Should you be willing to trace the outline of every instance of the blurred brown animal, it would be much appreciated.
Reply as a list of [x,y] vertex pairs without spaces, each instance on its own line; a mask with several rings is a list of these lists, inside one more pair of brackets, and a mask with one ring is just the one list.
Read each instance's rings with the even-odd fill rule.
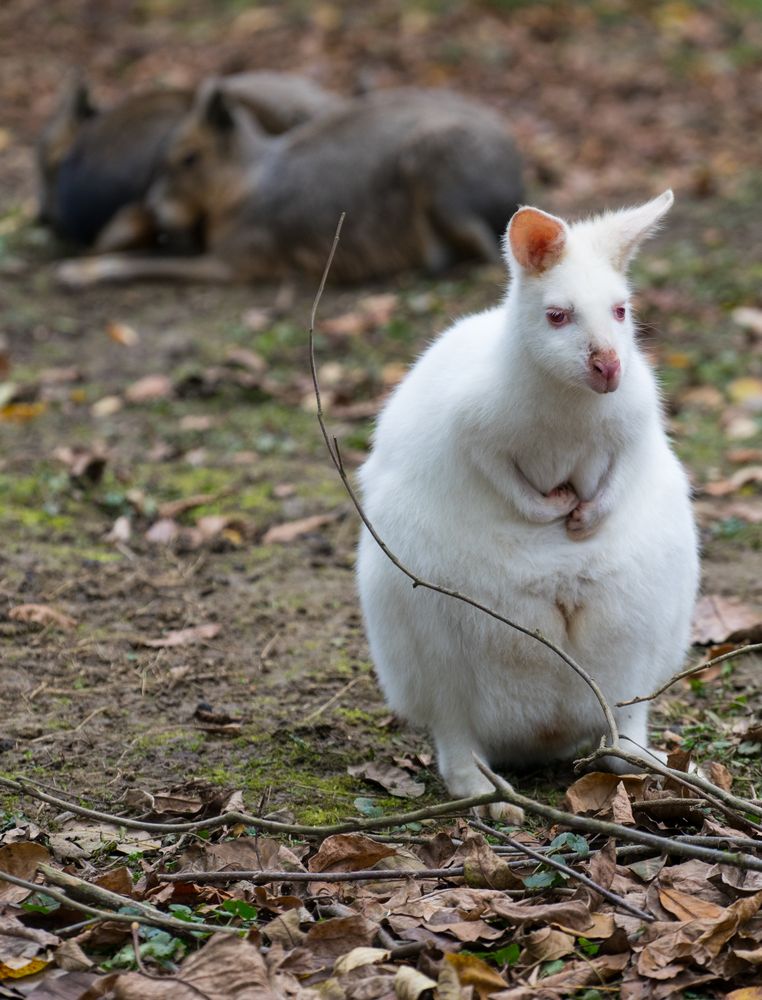
[[[64,239],[103,251],[155,244],[159,236],[154,219],[144,200],[165,152],[170,135],[193,106],[193,90],[164,90],[139,93],[108,110],[98,111],[92,101],[86,83],[75,79],[65,88],[58,107],[39,139],[37,151],[39,182],[39,218]],[[343,105],[342,97],[328,93],[304,77],[292,74],[262,71],[221,78],[219,88],[255,115],[266,133],[278,134]],[[188,242],[188,232],[179,243]]]
[[334,280],[357,281],[416,266],[434,273],[465,257],[491,262],[500,260],[499,239],[523,195],[520,159],[503,118],[487,107],[450,92],[412,89],[381,91],[347,103],[345,107],[276,137],[269,136],[218,84],[203,86],[190,113],[175,131],[166,152],[162,169],[146,200],[166,231],[202,228],[206,253],[192,258],[107,256],[65,263],[58,272],[62,283],[75,288],[101,281],[164,277],[221,281],[284,277],[296,270],[318,274],[322,268],[341,212],[348,213],[332,272]]

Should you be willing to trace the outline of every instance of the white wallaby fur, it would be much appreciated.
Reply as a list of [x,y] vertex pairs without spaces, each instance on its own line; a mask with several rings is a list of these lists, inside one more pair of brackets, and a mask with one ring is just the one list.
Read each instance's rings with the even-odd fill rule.
[[[636,343],[625,270],[640,241],[653,231],[674,200],[671,190],[643,205],[570,225],[537,209],[521,208],[509,223],[504,250],[512,277],[503,303],[491,310],[459,320],[430,346],[396,389],[379,418],[373,450],[360,475],[366,513],[388,546],[409,568],[431,582],[460,591],[559,644],[597,680],[610,704],[649,692],[679,668],[687,645],[698,577],[697,542],[686,477],[667,440],[655,378]],[[474,752],[494,766],[523,767],[572,756],[599,741],[606,728],[601,709],[587,685],[548,648],[456,600],[411,585],[364,530],[359,544],[358,583],[370,647],[382,688],[393,711],[433,733],[441,775],[454,796],[470,796],[493,790],[474,764]],[[642,747],[647,744],[647,704],[614,710],[621,733]],[[498,805],[488,810],[493,817],[520,822],[520,809]],[[610,760],[611,769],[623,770],[622,761]]]

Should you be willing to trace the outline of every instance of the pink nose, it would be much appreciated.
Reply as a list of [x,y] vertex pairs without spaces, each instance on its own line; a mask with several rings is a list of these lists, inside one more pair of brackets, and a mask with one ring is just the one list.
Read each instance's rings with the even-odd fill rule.
[[589,358],[590,385],[595,391],[601,393],[615,392],[619,384],[621,373],[621,363],[614,350],[608,351],[594,352]]

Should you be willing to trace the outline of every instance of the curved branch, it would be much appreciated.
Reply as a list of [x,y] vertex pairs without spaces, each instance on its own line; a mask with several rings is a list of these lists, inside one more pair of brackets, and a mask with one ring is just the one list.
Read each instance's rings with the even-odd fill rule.
[[614,715],[599,686],[589,673],[561,648],[541,633],[539,629],[532,630],[523,626],[470,597],[457,591],[425,580],[404,564],[389,548],[381,537],[368,517],[350,482],[345,470],[336,438],[330,438],[325,422],[314,352],[314,331],[317,311],[340,237],[345,215],[341,214],[333,242],[312,307],[309,330],[309,353],[310,369],[317,406],[316,415],[325,444],[333,464],[361,520],[385,556],[406,576],[410,579],[414,587],[420,587],[454,599],[468,605],[515,630],[539,642],[558,656],[587,684],[600,705],[605,720],[611,747],[619,745],[618,730]]
[[755,643],[732,650],[689,668],[675,675],[663,685],[649,695],[636,697],[626,701],[617,702],[617,707],[622,707],[647,701],[653,700],[678,681],[699,673],[712,666],[731,659],[753,652],[762,652],[762,643]]

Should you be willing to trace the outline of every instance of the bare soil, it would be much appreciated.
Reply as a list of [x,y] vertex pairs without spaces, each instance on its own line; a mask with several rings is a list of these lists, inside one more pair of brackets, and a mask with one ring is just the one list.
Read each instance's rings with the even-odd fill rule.
[[[733,386],[742,377],[762,377],[762,341],[730,317],[737,306],[759,307],[759,196],[760,26],[744,4],[667,5],[487,3],[328,5],[159,2],[5,0],[0,11],[0,322],[17,393],[0,413],[0,529],[0,767],[92,801],[116,802],[132,787],[156,790],[193,780],[244,790],[249,808],[285,808],[310,821],[356,812],[356,796],[392,800],[345,772],[348,765],[372,757],[387,760],[428,749],[426,739],[390,720],[372,675],[352,581],[356,519],[329,464],[317,431],[307,378],[306,329],[314,286],[304,281],[286,313],[252,329],[251,310],[270,310],[280,291],[272,286],[212,288],[146,284],[66,295],[53,282],[52,262],[67,252],[33,224],[33,142],[71,66],[85,69],[104,102],[143,85],[191,82],[208,73],[263,67],[304,70],[346,93],[365,85],[448,85],[482,97],[510,115],[525,156],[532,201],[556,212],[574,212],[645,198],[672,184],[679,197],[673,221],[636,267],[644,335],[663,377],[675,442],[699,487],[733,471],[732,449],[762,447],[762,425],[738,440],[732,420],[746,413]],[[369,295],[395,294],[391,316],[365,330],[317,339],[333,423],[353,463],[368,445],[370,419],[353,419],[351,406],[378,399],[399,371],[451,317],[495,301],[505,280],[501,269],[464,269],[435,281],[408,274],[375,288],[327,291],[320,311],[325,318],[361,310]],[[759,708],[757,666],[748,661],[714,680],[663,699],[654,724],[683,735],[702,753],[730,760],[738,743],[732,729]],[[726,511],[734,499],[760,510],[754,485],[733,499],[704,502],[704,590],[761,605],[761,524]],[[199,494],[212,497],[174,519],[188,530],[204,515],[227,515],[229,526],[201,545],[188,535],[163,546],[145,538],[163,504]],[[71,631],[12,620],[9,610],[25,602],[50,605],[77,621]],[[256,350],[267,366],[266,386],[247,385],[225,361],[231,348]],[[60,456],[63,447],[102,452],[107,461],[101,479],[73,476]],[[288,545],[262,541],[272,525],[320,514],[336,516]],[[145,375],[169,375],[172,390],[153,402],[124,402],[125,389]],[[163,649],[145,645],[177,629],[219,624],[216,636]],[[561,788],[569,779],[567,771],[526,777],[527,790]],[[759,776],[759,757],[747,751],[733,762],[747,781]],[[126,324],[139,334],[130,347],[108,336],[109,324]],[[120,543],[106,538],[118,517],[129,518],[132,534]],[[434,770],[421,765],[429,799],[443,794]],[[236,721],[209,723],[195,717],[199,703]],[[99,402],[112,395],[124,404],[110,415]],[[33,806],[5,797],[8,810]]]

